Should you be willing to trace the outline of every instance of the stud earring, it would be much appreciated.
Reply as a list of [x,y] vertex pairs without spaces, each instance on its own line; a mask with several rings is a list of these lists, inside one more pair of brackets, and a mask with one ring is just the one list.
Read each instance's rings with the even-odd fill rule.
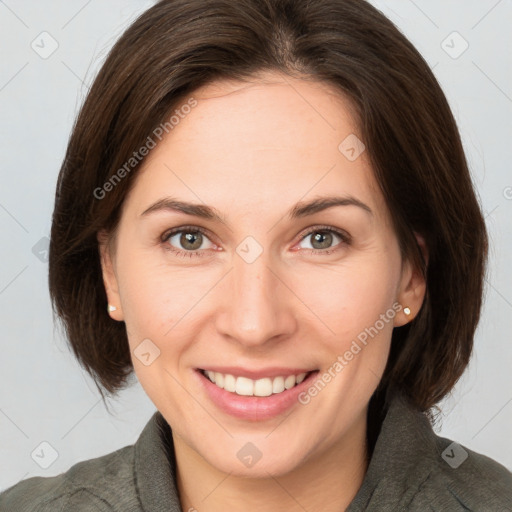
[[107,310],[109,311],[107,312],[112,312],[117,310],[118,309],[114,306],[109,304]]
[[403,310],[404,314],[408,316],[411,314],[411,311],[409,307],[405,307]]

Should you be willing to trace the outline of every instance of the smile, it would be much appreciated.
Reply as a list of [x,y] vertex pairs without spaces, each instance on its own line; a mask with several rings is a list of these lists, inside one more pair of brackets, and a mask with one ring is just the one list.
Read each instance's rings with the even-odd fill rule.
[[250,396],[265,397],[281,393],[303,382],[310,372],[306,373],[305,372],[295,375],[268,377],[261,378],[256,380],[243,376],[238,376],[205,370],[200,371],[214,384],[218,387],[232,393],[243,396]]
[[303,407],[298,399],[299,394],[309,387],[319,373],[318,369],[311,371],[304,367],[288,368],[284,367],[250,368],[219,366],[216,367],[195,368],[194,374],[205,398],[221,411],[233,417],[248,421],[262,421],[269,420],[287,412],[291,409]]

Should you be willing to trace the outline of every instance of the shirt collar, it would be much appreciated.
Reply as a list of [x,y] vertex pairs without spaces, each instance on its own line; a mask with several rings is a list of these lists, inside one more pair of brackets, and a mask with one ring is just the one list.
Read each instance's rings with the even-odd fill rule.
[[160,412],[156,411],[146,426],[135,444],[135,483],[138,495],[144,512],[182,512],[177,488],[176,473],[176,463],[170,427]]
[[435,435],[429,420],[425,414],[411,404],[403,394],[396,394],[391,400],[372,454],[370,462],[362,484],[358,492],[345,512],[354,512],[362,510],[381,510],[384,503],[389,510],[399,510],[403,503],[409,503],[417,492],[422,482],[426,480],[432,469],[432,454],[437,453]]
[[[395,511],[401,503],[406,502],[417,492],[419,484],[426,479],[431,469],[427,461],[435,451],[435,440],[430,423],[426,415],[413,407],[403,395],[395,395],[391,401],[374,448],[370,462],[361,487],[347,509],[347,512],[363,510],[379,510],[378,505],[385,503]],[[181,508],[176,479],[176,462],[170,426],[158,410],[146,425],[135,445],[135,484],[144,512],[181,512]]]

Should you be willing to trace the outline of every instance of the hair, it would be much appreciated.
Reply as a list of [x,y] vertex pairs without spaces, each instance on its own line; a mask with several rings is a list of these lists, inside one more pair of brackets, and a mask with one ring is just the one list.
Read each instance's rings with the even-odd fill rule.
[[[393,330],[390,353],[382,379],[370,403],[375,418],[379,418],[387,393],[399,389],[417,408],[427,412],[452,389],[469,362],[481,309],[488,245],[485,223],[477,200],[456,123],[443,92],[425,60],[393,23],[364,0],[162,0],[141,15],[116,42],[97,76],[75,122],[58,179],[49,253],[49,288],[55,315],[60,317],[75,356],[92,377],[104,400],[104,391],[112,395],[124,387],[133,371],[125,324],[111,319],[107,312],[107,299],[102,277],[97,234],[102,230],[115,234],[124,200],[133,184],[142,159],[100,199],[96,192],[116,174],[183,100],[201,86],[223,79],[252,80],[261,72],[272,71],[333,86],[353,106],[368,157],[390,213],[403,258],[413,263],[426,279],[426,295],[420,311],[411,323]],[[423,236],[428,250],[428,266],[423,257],[414,233]]]

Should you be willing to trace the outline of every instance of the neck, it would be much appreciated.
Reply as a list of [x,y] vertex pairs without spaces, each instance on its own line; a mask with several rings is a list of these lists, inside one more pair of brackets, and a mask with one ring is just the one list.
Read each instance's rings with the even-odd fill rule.
[[368,449],[366,439],[366,411],[346,434],[334,444],[308,458],[302,464],[283,475],[266,478],[251,478],[235,476],[218,470],[204,459],[179,436],[172,434],[176,456],[177,482],[183,512],[223,512],[227,510],[242,510],[249,512],[264,510],[271,512],[285,510],[293,512],[338,512],[346,509],[357,493],[363,481],[368,465]]

